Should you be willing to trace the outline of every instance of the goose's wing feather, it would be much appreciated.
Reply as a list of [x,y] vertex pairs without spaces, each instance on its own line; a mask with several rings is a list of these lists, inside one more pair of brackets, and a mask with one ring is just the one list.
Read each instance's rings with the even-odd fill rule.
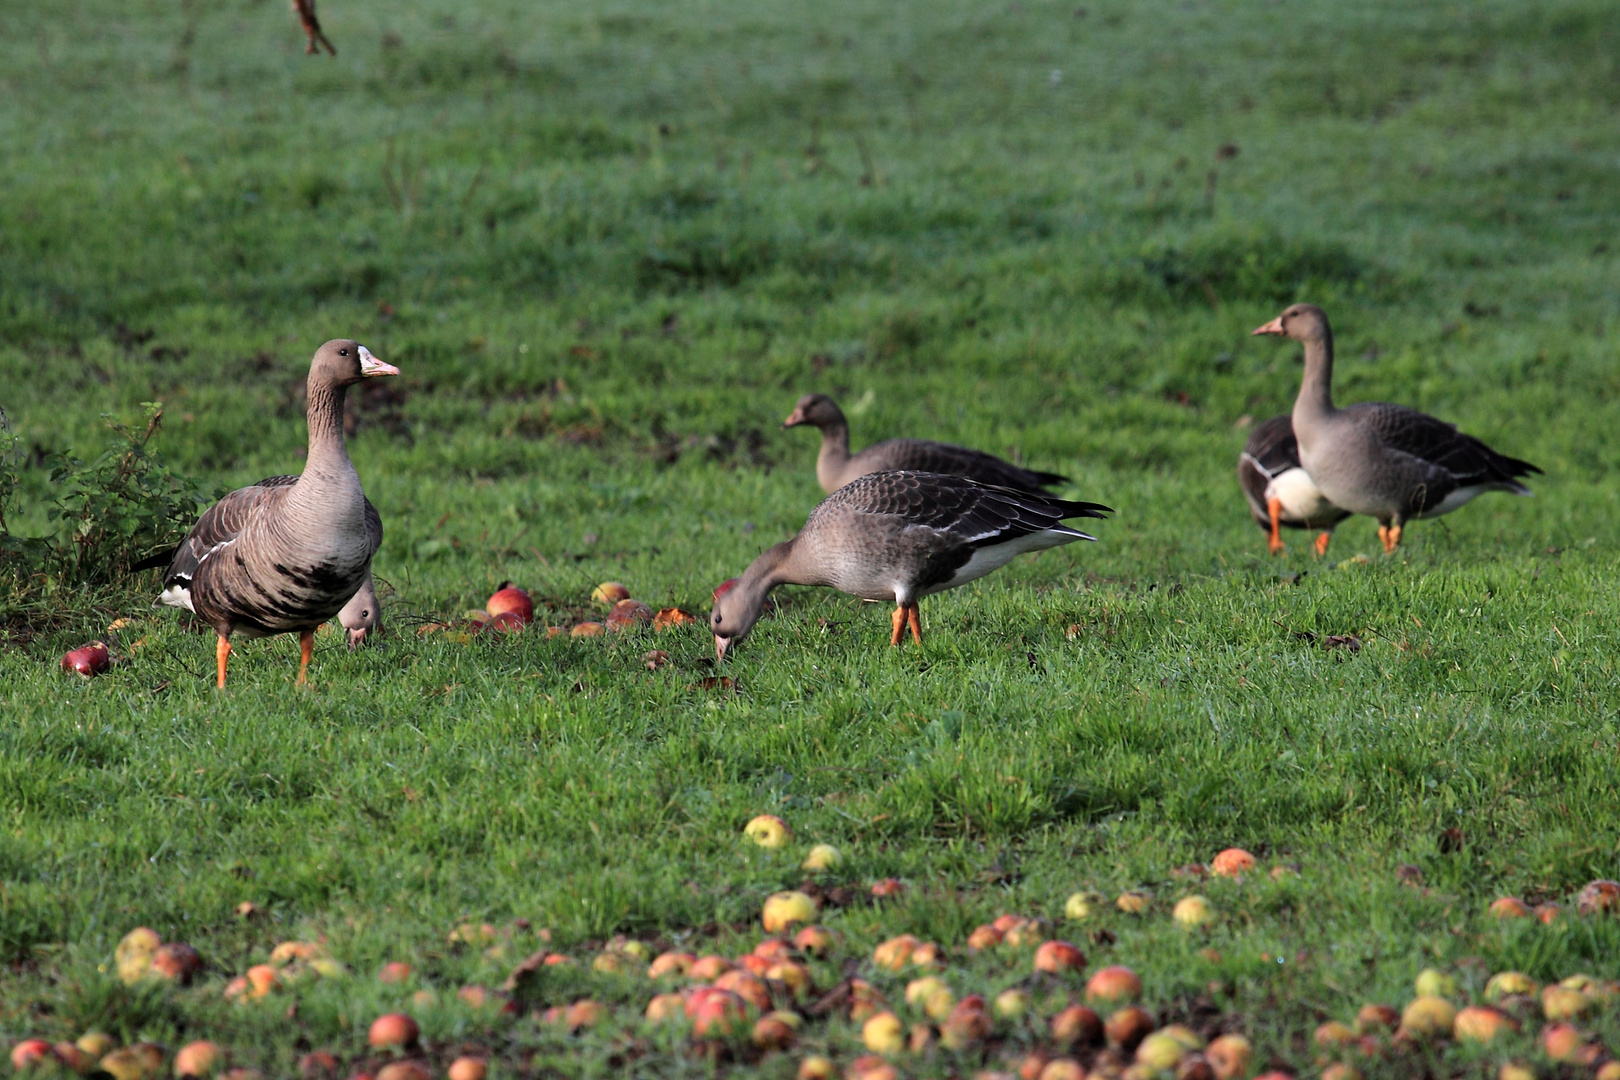
[[1246,442],[1242,456],[1251,460],[1258,469],[1269,478],[1281,472],[1300,465],[1298,446],[1293,429],[1291,415],[1283,414],[1269,419],[1256,426]]
[[902,470],[943,474],[964,477],[989,485],[1033,489],[1067,482],[1067,478],[1058,474],[1029,470],[987,453],[969,448],[930,440],[894,439],[867,448],[855,459],[886,471]]
[[1370,403],[1351,407],[1344,411],[1357,413],[1357,421],[1375,433],[1385,446],[1412,456],[1449,475],[1457,486],[1498,485],[1523,490],[1518,478],[1542,472],[1533,464],[1498,453],[1479,439],[1460,432],[1454,425],[1407,407],[1384,403]]
[[163,580],[164,590],[175,589],[188,590],[199,566],[209,557],[225,547],[237,537],[255,512],[268,502],[279,501],[297,480],[297,476],[272,476],[246,487],[230,492],[205,512],[174,552]]
[[367,497],[364,502],[364,510],[366,529],[370,546],[370,555],[374,556],[381,545],[383,537],[383,527],[380,514]]
[[1063,500],[1039,492],[981,484],[959,476],[906,470],[871,473],[840,489],[827,502],[835,501],[851,513],[897,517],[905,527],[930,530],[949,542],[974,548],[1005,542],[1042,530],[1074,531],[1061,524],[1065,518],[1102,517],[1112,510],[1100,504]]

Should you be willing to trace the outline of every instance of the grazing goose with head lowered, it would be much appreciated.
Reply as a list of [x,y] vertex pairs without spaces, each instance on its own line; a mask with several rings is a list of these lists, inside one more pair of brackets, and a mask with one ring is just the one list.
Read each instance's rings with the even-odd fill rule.
[[1350,515],[1328,501],[1301,465],[1290,415],[1279,415],[1258,425],[1249,438],[1238,462],[1238,476],[1256,524],[1269,532],[1268,548],[1273,555],[1284,551],[1279,527],[1320,530],[1312,545],[1318,557],[1325,554],[1335,525]]
[[761,553],[732,587],[719,590],[710,620],[719,660],[756,624],[770,591],[780,584],[828,586],[870,601],[895,601],[890,645],[898,645],[908,624],[916,642],[921,641],[918,601],[924,596],[959,586],[997,570],[1016,555],[1094,538],[1062,524],[1067,517],[1101,517],[1111,509],[1095,503],[1062,500],[1043,493],[981,484],[962,477],[917,471],[883,471],[863,476],[838,489],[815,507],[798,535]]
[[1316,305],[1296,304],[1252,333],[1256,335],[1281,335],[1304,343],[1304,377],[1291,417],[1302,466],[1327,499],[1348,512],[1375,517],[1386,553],[1398,548],[1406,521],[1448,514],[1487,490],[1531,495],[1518,478],[1542,471],[1530,463],[1497,453],[1477,438],[1460,433],[1455,426],[1413,409],[1389,403],[1360,403],[1340,410],[1333,405],[1331,390],[1333,342],[1326,314]]
[[345,388],[366,378],[397,375],[398,369],[377,359],[359,343],[340,338],[326,343],[314,355],[307,382],[308,455],[302,475],[273,477],[228,494],[205,513],[178,548],[164,578],[161,602],[189,609],[213,626],[218,636],[216,653],[218,686],[224,687],[233,634],[257,637],[297,631],[302,648],[297,682],[306,683],[315,629],[339,613],[368,580],[370,561],[382,541],[381,517],[366,498],[345,446],[342,425]]
[[[363,644],[369,635],[381,633],[381,616],[380,605],[369,568],[360,588],[338,613],[338,621],[345,633],[348,645],[352,650]],[[368,511],[375,513],[368,500]]]
[[989,454],[950,444],[918,439],[894,439],[874,444],[852,457],[849,448],[849,429],[844,413],[830,397],[821,393],[803,396],[781,426],[788,428],[807,424],[821,429],[822,443],[817,462],[817,480],[828,494],[872,472],[903,470],[939,473],[965,477],[986,484],[1032,490],[1068,482],[1063,475],[1028,470]]

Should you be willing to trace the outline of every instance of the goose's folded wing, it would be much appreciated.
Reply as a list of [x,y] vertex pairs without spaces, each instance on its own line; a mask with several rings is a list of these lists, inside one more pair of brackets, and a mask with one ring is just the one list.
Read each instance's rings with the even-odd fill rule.
[[1390,404],[1352,406],[1386,446],[1413,456],[1449,474],[1459,486],[1494,483],[1516,485],[1516,478],[1541,472],[1537,467],[1527,462],[1500,454],[1478,439],[1460,432],[1454,425],[1409,408]]
[[176,587],[187,589],[198,569],[205,560],[230,544],[240,533],[257,509],[268,500],[284,497],[283,492],[298,480],[296,476],[273,476],[227,494],[204,513],[175,551],[164,578],[165,589]]
[[973,547],[1004,542],[1051,528],[1073,532],[1061,524],[1066,517],[1103,517],[1111,509],[1100,504],[1063,500],[1037,492],[986,485],[955,476],[913,471],[896,471],[868,474],[834,494],[847,509],[856,513],[893,516],[902,520],[906,526],[927,529]]

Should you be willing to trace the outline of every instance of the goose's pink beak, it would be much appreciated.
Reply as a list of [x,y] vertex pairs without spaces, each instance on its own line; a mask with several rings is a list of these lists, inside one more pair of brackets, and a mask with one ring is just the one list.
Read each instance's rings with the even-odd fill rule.
[[1274,335],[1282,336],[1284,332],[1281,314],[1279,316],[1252,331],[1251,336]]
[[395,376],[400,373],[398,368],[375,357],[363,344],[359,349],[359,353],[362,377],[366,378],[386,376]]
[[802,410],[796,407],[783,422],[781,426],[785,429],[805,423],[805,418]]
[[718,635],[714,636],[717,658],[717,663],[723,662],[728,651],[731,645],[731,639]]

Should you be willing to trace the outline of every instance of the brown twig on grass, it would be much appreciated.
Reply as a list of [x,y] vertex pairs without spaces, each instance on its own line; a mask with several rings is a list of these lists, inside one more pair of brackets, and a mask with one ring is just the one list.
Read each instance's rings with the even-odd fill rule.
[[315,12],[315,0],[292,0],[292,6],[301,23],[307,38],[306,47],[306,54],[318,54],[323,46],[330,55],[336,55],[336,50],[324,33]]

